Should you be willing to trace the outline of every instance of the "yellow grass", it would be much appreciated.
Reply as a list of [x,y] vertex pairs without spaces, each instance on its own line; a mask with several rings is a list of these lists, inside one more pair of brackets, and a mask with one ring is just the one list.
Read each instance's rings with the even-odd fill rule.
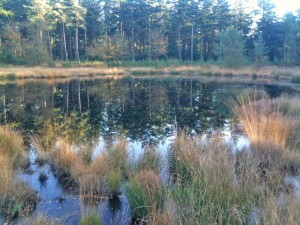
[[279,107],[275,107],[270,98],[265,97],[259,101],[252,95],[240,97],[239,105],[233,107],[234,112],[241,123],[245,132],[250,140],[252,144],[264,142],[275,144],[285,150],[289,145],[293,132],[296,128],[296,121],[293,119],[284,115],[280,110]]
[[13,167],[9,161],[9,159],[3,158],[4,157],[0,158],[0,169],[0,196],[10,191],[13,185],[13,178],[14,176]]
[[14,157],[23,153],[24,153],[24,145],[23,140],[20,134],[17,133],[17,132],[6,126],[0,126],[0,155],[2,155],[10,157]]
[[108,168],[107,164],[106,159],[103,155],[100,155],[94,160],[89,164],[86,163],[79,158],[74,162],[73,163],[71,167],[71,173],[72,177],[76,179],[79,183],[80,194],[83,196],[87,197],[104,193],[106,189],[104,181],[108,173]]
[[74,163],[75,162],[78,160],[78,157],[75,150],[70,144],[68,141],[64,140],[59,140],[56,145],[55,149],[53,152],[53,154],[52,159],[53,159],[55,164],[58,165],[64,169],[69,170]]
[[83,77],[99,75],[127,75],[133,72],[137,72],[146,73],[152,72],[160,74],[169,74],[173,72],[185,74],[185,73],[190,74],[191,72],[202,73],[210,73],[214,74],[223,75],[230,74],[234,76],[252,76],[254,73],[258,77],[274,77],[278,76],[289,79],[299,71],[299,68],[282,68],[274,66],[264,67],[259,70],[254,69],[251,67],[247,67],[239,69],[233,69],[225,68],[214,65],[199,66],[195,65],[191,66],[172,66],[163,68],[147,67],[115,67],[109,68],[102,65],[96,65],[92,67],[74,67],[70,68],[54,67],[4,67],[0,68],[0,77],[3,76],[12,75],[19,79],[28,78],[46,78],[79,77]]
[[82,67],[75,68],[77,67],[71,68],[58,68],[38,67],[8,67],[4,68],[0,68],[0,76],[11,74],[12,74],[17,78],[44,78],[67,77],[85,76],[102,75],[111,75],[122,74],[125,72],[124,69],[120,68],[108,68],[102,67],[98,68]]

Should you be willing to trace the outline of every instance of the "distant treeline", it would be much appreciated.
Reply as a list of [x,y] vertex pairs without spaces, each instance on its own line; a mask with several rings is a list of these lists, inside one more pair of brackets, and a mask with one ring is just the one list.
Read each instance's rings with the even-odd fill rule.
[[279,19],[274,11],[275,7],[270,0],[258,0],[258,10],[248,12],[245,7],[246,0],[236,0],[234,5],[230,6],[227,0],[99,0],[0,0],[0,64],[20,64],[37,65],[50,64],[55,61],[60,60],[67,62],[77,60],[80,64],[80,60],[119,61],[163,60],[172,59],[191,61],[207,60],[217,60],[227,66],[235,67],[249,63],[253,63],[258,67],[268,63],[273,63],[281,65],[300,65],[300,9],[297,16],[290,13]]

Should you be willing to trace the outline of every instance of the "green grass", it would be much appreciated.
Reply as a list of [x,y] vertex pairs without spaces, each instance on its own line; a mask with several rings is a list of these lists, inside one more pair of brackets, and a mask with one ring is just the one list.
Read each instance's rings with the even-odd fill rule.
[[120,193],[120,189],[122,181],[122,172],[119,170],[115,170],[117,171],[111,171],[109,172],[107,180],[108,190],[111,194],[113,196],[118,195]]
[[145,152],[140,160],[138,161],[137,166],[137,171],[146,170],[152,170],[158,173],[160,170],[160,166],[159,157],[158,153],[157,153],[155,148],[149,148],[145,150]]
[[134,175],[125,186],[125,194],[130,204],[132,213],[132,217],[136,219],[139,218],[144,218],[148,216],[152,213],[162,208],[163,200],[163,191],[160,179],[158,175],[154,171],[148,170],[143,170]]
[[96,212],[92,212],[94,213],[89,213],[89,214],[82,217],[80,223],[80,225],[100,225],[102,224],[100,215]]

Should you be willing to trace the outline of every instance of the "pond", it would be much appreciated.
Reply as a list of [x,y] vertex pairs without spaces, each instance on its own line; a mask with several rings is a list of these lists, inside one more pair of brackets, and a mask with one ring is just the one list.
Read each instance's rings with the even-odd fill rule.
[[[232,97],[248,88],[266,91],[273,98],[286,93],[290,94],[295,92],[292,87],[267,84],[232,82],[208,82],[194,77],[180,78],[140,78],[128,77],[120,79],[108,79],[53,81],[49,82],[39,81],[27,81],[23,83],[0,84],[0,118],[1,124],[12,124],[26,136],[38,136],[45,146],[51,146],[56,139],[61,136],[66,136],[74,143],[91,146],[95,154],[105,146],[112,143],[120,136],[125,137],[129,143],[127,150],[132,157],[138,159],[146,146],[155,145],[162,156],[163,160],[177,132],[183,130],[191,135],[205,134],[209,135],[218,130],[236,147],[241,148],[248,142],[242,134],[234,129],[234,121],[227,104]],[[92,202],[86,202],[71,190],[62,186],[49,165],[36,163],[36,152],[28,137],[27,140],[30,162],[28,168],[20,173],[20,179],[25,180],[38,194],[41,200],[34,213],[46,215],[61,220],[65,224],[79,224],[82,211],[96,210],[100,212],[104,224],[131,224],[130,207],[125,197],[121,194],[119,198],[113,199],[104,197]],[[41,172],[47,176],[46,181],[41,181],[40,176]],[[161,171],[162,179],[168,179],[164,175],[165,171]]]

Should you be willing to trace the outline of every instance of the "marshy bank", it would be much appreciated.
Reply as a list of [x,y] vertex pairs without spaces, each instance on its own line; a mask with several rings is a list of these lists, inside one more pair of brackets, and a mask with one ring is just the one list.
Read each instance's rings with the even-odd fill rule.
[[159,61],[157,65],[145,66],[142,64],[137,63],[130,66],[115,66],[110,67],[103,63],[86,64],[79,67],[75,65],[68,67],[64,67],[60,66],[56,67],[0,67],[0,80],[6,81],[30,79],[45,79],[87,77],[109,77],[120,78],[126,76],[151,76],[155,77],[160,76],[194,76],[234,78],[268,80],[272,80],[286,82],[299,83],[299,68],[295,67],[287,68],[289,67],[266,66],[259,69],[252,68],[251,66],[237,69],[228,68],[212,64],[194,63],[190,65],[166,63],[161,64]]
[[[11,123],[10,127],[1,127],[1,141],[5,139],[5,149],[0,148],[3,161],[7,166],[11,176],[4,179],[3,173],[0,181],[8,184],[7,188],[1,192],[1,197],[19,200],[10,211],[14,212],[20,209],[15,216],[2,210],[0,218],[19,224],[202,224],[295,224],[299,221],[299,167],[300,163],[298,138],[300,105],[295,92],[291,88],[265,85],[257,86],[243,84],[207,83],[194,79],[147,79],[127,78],[118,80],[98,80],[83,82],[73,81],[61,84],[32,83],[19,86],[15,84],[3,85],[0,89],[5,96],[5,104],[0,105],[1,123]],[[20,189],[26,193],[24,202],[22,193],[15,185],[20,182],[24,186]]]

